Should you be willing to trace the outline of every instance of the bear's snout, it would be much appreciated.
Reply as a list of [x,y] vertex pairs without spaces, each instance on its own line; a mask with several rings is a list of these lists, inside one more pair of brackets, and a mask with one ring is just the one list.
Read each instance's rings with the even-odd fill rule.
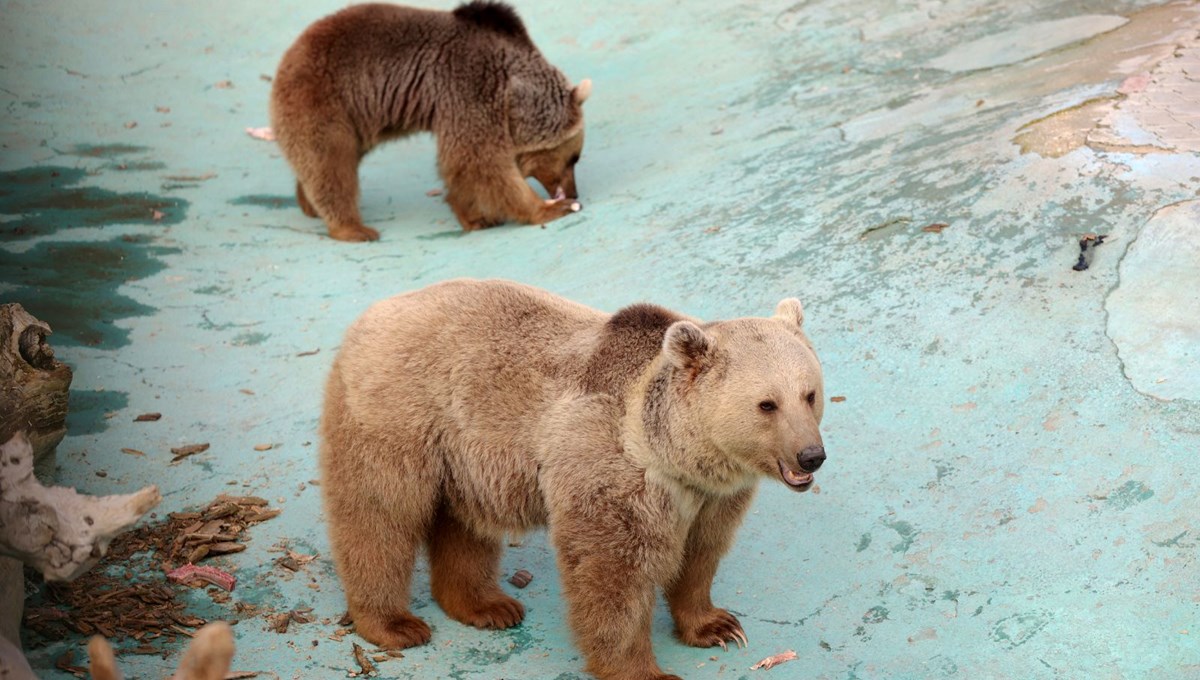
[[811,473],[819,469],[825,460],[826,456],[823,446],[808,446],[797,455],[799,467],[804,471]]

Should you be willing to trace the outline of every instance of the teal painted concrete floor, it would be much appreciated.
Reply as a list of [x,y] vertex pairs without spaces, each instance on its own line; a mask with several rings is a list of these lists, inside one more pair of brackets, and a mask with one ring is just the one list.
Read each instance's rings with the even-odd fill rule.
[[[273,144],[249,137],[244,128],[266,125],[267,77],[303,26],[339,6],[337,2],[102,3],[3,2],[1,35],[0,298],[19,301],[52,326],[58,355],[75,369],[68,437],[58,449],[60,481],[100,495],[158,483],[165,496],[160,513],[199,506],[228,490],[268,497],[284,514],[251,529],[248,551],[218,561],[240,577],[233,599],[284,610],[308,605],[321,620],[275,634],[261,616],[238,623],[235,669],[281,678],[344,677],[354,666],[350,642],[329,639],[344,608],[322,523],[314,448],[322,382],[346,325],[374,300],[454,276],[503,277],[527,282],[609,311],[644,298],[706,318],[767,314],[782,296],[801,296],[827,378],[826,441],[830,456],[817,492],[798,496],[767,479],[714,587],[716,601],[739,614],[751,642],[748,650],[693,650],[673,641],[665,609],[655,618],[654,643],[662,666],[690,678],[1200,678],[1200,501],[1200,196],[1200,5],[1099,0],[991,2],[977,0],[556,3],[534,0],[518,4],[541,50],[573,79],[594,79],[580,183],[583,213],[548,225],[462,233],[439,198],[431,139],[419,138],[381,149],[363,164],[363,212],[383,240],[362,246],[332,242],[293,205],[291,174]],[[544,534],[533,534],[504,557],[504,570],[529,569],[525,624],[507,632],[480,632],[447,620],[430,600],[423,565],[414,588],[416,611],[434,625],[434,643],[380,665],[386,678],[583,678]],[[122,658],[131,677],[163,678],[178,660],[130,655]],[[52,663],[74,640],[30,650],[31,662],[45,678],[66,677]],[[294,576],[273,565],[279,543],[320,557]],[[1108,234],[1087,271],[1073,271],[1080,235]],[[754,661],[790,648],[801,658],[771,671],[749,671]],[[204,441],[212,448],[172,466],[169,447]],[[164,414],[156,423],[132,422],[147,410]],[[189,590],[189,602],[212,607],[204,593]]]

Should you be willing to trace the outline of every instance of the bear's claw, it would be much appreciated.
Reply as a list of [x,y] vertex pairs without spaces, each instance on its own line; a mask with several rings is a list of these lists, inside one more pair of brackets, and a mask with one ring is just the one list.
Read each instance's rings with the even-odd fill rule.
[[734,615],[723,609],[714,609],[706,621],[696,626],[690,631],[680,631],[680,639],[687,644],[698,647],[707,647],[718,646],[727,651],[727,642],[733,642],[739,647],[748,646],[748,640],[739,621]]

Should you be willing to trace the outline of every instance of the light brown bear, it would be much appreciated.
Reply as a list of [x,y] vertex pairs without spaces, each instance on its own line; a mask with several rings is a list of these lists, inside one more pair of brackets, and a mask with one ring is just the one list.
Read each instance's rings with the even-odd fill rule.
[[428,545],[433,596],[449,617],[482,628],[506,628],[522,622],[524,607],[502,591],[497,581],[504,535],[549,525],[573,628],[591,673],[606,679],[675,678],[662,672],[651,649],[651,620],[657,586],[664,590],[681,641],[702,648],[746,639],[738,619],[709,599],[719,560],[729,547],[761,477],[770,476],[799,491],[807,490],[825,457],[820,431],[823,399],[822,367],[802,329],[803,309],[796,298],[780,301],[773,317],[705,323],[653,305],[638,304],[609,315],[525,285],[502,281],[453,280],[378,302],[351,326],[331,369],[321,424],[322,485],[334,558],[357,630],[364,639],[384,647],[408,647],[430,641],[430,628],[409,611],[409,580],[418,548]]
[[[323,218],[333,239],[349,241],[377,240],[379,232],[364,225],[359,210],[358,166],[366,153],[383,142],[426,130],[437,137],[439,171],[446,185],[445,199],[466,231],[512,221],[538,225],[579,210],[574,170],[584,143],[582,104],[592,89],[588,79],[573,88],[562,73],[548,63],[534,45],[514,9],[499,2],[474,1],[447,12],[384,4],[354,5],[310,25],[284,55],[271,89],[271,121],[278,143],[297,176],[297,200],[305,215]],[[524,179],[534,176],[553,197],[543,201]]]

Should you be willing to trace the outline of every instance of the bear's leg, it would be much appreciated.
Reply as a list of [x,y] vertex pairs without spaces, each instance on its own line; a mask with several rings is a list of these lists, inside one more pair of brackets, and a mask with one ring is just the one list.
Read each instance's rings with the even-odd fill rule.
[[299,181],[296,182],[296,194],[297,202],[303,213],[308,217],[317,218],[319,215],[309,202]]
[[326,222],[330,236],[336,240],[349,241],[370,241],[379,239],[378,231],[364,225],[359,210],[359,191],[358,168],[363,152],[353,131],[346,126],[330,121],[319,130],[291,132],[285,152],[297,175],[298,183],[298,200],[303,196],[300,209],[304,210],[305,204]]
[[697,515],[688,536],[682,568],[673,583],[664,591],[676,626],[677,637],[686,644],[697,647],[726,646],[727,643],[746,644],[746,636],[738,619],[726,610],[714,606],[711,600],[711,586],[721,558],[729,547],[753,496],[753,488],[728,498],[708,502]]
[[458,621],[478,628],[499,629],[515,626],[523,620],[525,612],[522,604],[504,593],[498,584],[499,571],[502,543],[499,539],[482,537],[452,515],[443,503],[430,530],[428,539],[432,592],[435,599],[448,616]]
[[623,563],[607,551],[598,550],[593,540],[573,541],[571,530],[558,528],[554,535],[564,593],[568,603],[570,623],[586,659],[588,672],[603,680],[682,680],[677,676],[664,673],[658,665],[651,644],[652,613],[655,602],[655,583],[643,565]]
[[[406,494],[402,504],[397,503],[394,491],[391,496],[372,492],[365,473],[362,478],[340,491],[338,499],[329,498],[326,504],[332,548],[356,632],[370,642],[384,648],[402,648],[420,645],[431,640],[429,625],[409,612],[410,580],[416,557],[432,512],[432,502]],[[430,507],[425,519],[421,505]],[[326,479],[326,485],[337,484],[331,479]]]

